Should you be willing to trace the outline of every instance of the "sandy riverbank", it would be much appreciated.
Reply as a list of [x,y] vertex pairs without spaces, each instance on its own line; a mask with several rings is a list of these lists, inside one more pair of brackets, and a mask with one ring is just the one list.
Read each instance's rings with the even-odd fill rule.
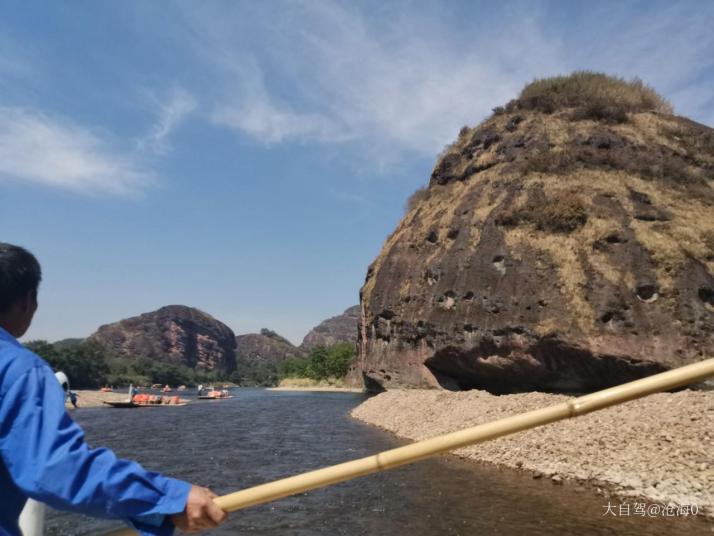
[[[456,451],[460,457],[531,471],[535,477],[546,476],[557,482],[570,479],[604,487],[613,493],[630,501],[641,499],[651,503],[686,505],[698,505],[699,511],[714,521],[714,392],[684,391],[676,393],[662,393],[612,408]],[[353,417],[412,440],[420,440],[564,401],[568,397],[541,393],[495,396],[482,391],[453,392],[416,390],[394,390],[370,398],[351,412]]]
[[[103,392],[96,390],[79,390],[74,391],[78,397],[78,401],[77,401],[79,408],[102,407],[109,407],[103,404],[104,401],[123,401],[127,399],[127,393]],[[74,409],[68,399],[65,406],[70,409]]]
[[362,393],[362,389],[351,388],[347,386],[340,380],[327,381],[325,380],[318,381],[307,378],[286,378],[280,381],[277,387],[268,388],[268,390],[289,391],[342,392]]
[[362,393],[363,390],[354,388],[340,387],[321,387],[317,386],[309,387],[287,387],[279,386],[275,387],[267,388],[267,390],[282,391],[300,391],[323,392],[339,392]]

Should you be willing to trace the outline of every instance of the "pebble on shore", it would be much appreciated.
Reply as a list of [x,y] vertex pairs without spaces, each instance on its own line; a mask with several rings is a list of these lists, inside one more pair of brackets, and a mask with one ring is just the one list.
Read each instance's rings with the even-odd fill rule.
[[[714,520],[714,392],[685,390],[675,393],[661,393],[618,406],[455,451],[457,456],[531,471],[535,475],[545,476],[560,484],[566,479],[607,485],[612,492],[623,498],[641,498],[662,504],[697,505],[700,513]],[[531,393],[496,396],[483,391],[450,392],[433,390],[392,390],[370,398],[352,411],[352,417],[412,440],[420,440],[566,401],[567,396],[542,393]]]

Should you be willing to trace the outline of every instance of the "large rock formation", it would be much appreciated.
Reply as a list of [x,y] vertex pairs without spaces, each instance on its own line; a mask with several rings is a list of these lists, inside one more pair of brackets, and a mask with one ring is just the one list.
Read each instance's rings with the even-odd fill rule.
[[285,359],[302,357],[302,351],[296,347],[288,340],[273,331],[266,329],[262,329],[259,333],[255,333],[240,335],[236,337],[237,346],[236,351],[237,359],[241,360],[260,361],[275,363],[279,362]]
[[146,358],[173,364],[180,364],[199,369],[219,371],[224,374],[232,372],[236,366],[235,357],[236,339],[231,329],[211,316],[197,309],[179,305],[171,305],[111,324],[101,326],[90,338],[98,342],[118,355],[134,358]]
[[714,355],[714,130],[673,114],[665,102],[644,85],[581,72],[568,77],[538,81],[526,87],[520,96],[475,128],[465,128],[437,162],[428,186],[411,197],[408,211],[368,271],[361,293],[361,312],[357,367],[368,387],[401,385],[488,389],[495,392],[539,390],[588,391]]
[[303,351],[308,351],[316,346],[330,346],[339,342],[347,342],[354,343],[357,339],[357,329],[360,307],[358,306],[352,306],[345,310],[343,314],[328,319],[322,322],[311,330],[304,338],[300,347]]

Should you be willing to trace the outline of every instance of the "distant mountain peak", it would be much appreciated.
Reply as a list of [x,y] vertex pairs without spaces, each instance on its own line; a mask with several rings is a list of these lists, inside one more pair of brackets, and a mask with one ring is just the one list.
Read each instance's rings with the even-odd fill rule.
[[210,315],[198,309],[182,305],[168,305],[152,311],[102,326],[90,337],[118,355],[133,358],[144,358],[206,370],[216,370],[226,374],[235,370],[235,335],[230,328]]
[[274,331],[266,328],[262,328],[259,333],[249,333],[236,336],[236,352],[238,360],[278,362],[288,358],[302,357],[302,351],[295,347],[291,342]]
[[360,310],[360,306],[356,305],[348,308],[341,314],[327,319],[313,328],[304,338],[300,348],[307,351],[316,346],[330,346],[339,342],[344,342],[355,343],[357,339],[357,325],[359,320]]

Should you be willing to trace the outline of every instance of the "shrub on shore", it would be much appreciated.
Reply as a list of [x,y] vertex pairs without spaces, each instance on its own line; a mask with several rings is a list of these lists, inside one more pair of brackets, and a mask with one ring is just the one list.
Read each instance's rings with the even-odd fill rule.
[[318,346],[312,349],[308,358],[289,359],[279,363],[279,379],[290,378],[308,378],[314,380],[327,380],[333,378],[344,378],[355,355],[354,346],[350,343],[338,343],[330,347]]
[[231,381],[243,387],[268,387],[277,385],[278,381],[278,368],[275,363],[258,360],[244,359],[237,355],[237,367],[230,377]]
[[29,341],[25,346],[47,361],[54,370],[64,372],[70,380],[72,388],[84,389],[97,388],[106,382],[110,371],[102,348],[93,342],[83,342],[72,346],[57,348],[46,341]]

